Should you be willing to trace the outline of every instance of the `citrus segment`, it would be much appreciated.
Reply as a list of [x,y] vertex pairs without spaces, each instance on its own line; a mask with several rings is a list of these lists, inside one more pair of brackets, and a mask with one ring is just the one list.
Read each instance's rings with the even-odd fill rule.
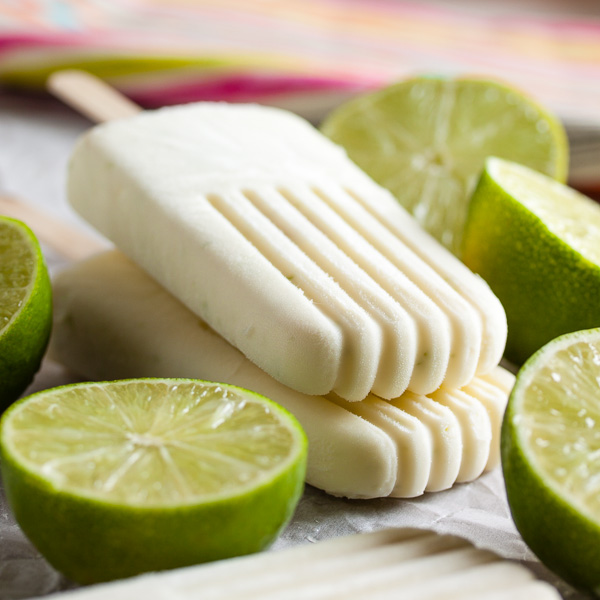
[[2,419],[0,433],[3,477],[8,499],[17,521],[34,544],[56,568],[80,583],[106,580],[255,552],[270,544],[291,516],[302,490],[306,461],[306,438],[297,421],[285,410],[257,394],[232,386],[189,380],[142,379],[107,383],[76,384],[34,394],[11,407]]
[[31,381],[38,369],[49,339],[52,318],[51,285],[40,247],[32,232],[22,222],[6,217],[0,217],[0,410],[4,409],[20,395]]
[[576,586],[599,591],[600,582],[600,441],[600,329],[593,329],[564,335],[549,343],[530,358],[518,374],[505,417],[502,432],[502,460],[508,498],[514,520],[525,541],[547,566]]
[[563,127],[557,119],[519,91],[503,83],[477,78],[452,79],[417,77],[350,101],[331,113],[322,124],[322,132],[345,148],[351,158],[376,181],[391,191],[402,205],[411,212],[425,229],[455,253],[460,254],[462,234],[468,201],[486,157],[492,155],[522,163],[562,181],[566,178],[568,158],[567,142]]
[[545,343],[564,333],[600,326],[600,252],[598,248],[598,235],[600,231],[600,205],[566,186],[525,167],[495,158],[490,158],[472,197],[465,229],[463,261],[486,280],[505,308],[508,324],[506,357],[519,365]]

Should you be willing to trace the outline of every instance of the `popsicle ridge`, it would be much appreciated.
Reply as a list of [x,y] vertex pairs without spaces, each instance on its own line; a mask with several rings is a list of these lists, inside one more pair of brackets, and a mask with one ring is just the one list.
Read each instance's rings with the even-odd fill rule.
[[[379,377],[371,391],[385,398],[391,398],[401,394],[407,387],[416,392],[428,393],[440,386],[446,375],[451,351],[450,327],[446,314],[404,273],[373,248],[368,239],[360,235],[333,211],[329,207],[321,195],[308,188],[298,186],[294,191],[285,190],[285,200],[298,211],[297,221],[303,214],[311,225],[321,232],[324,238],[317,248],[318,253],[326,252],[326,240],[344,259],[335,275],[341,286],[346,288],[358,281],[364,281],[364,286],[360,296],[364,305],[376,289],[380,296],[390,299],[395,306],[406,314],[416,330],[414,341],[404,334],[387,344],[381,353]],[[405,377],[410,379],[408,386],[385,385],[384,376],[397,378],[402,373],[400,364],[394,358],[402,348],[410,348],[415,359]],[[396,327],[393,322],[385,325],[389,340],[390,327]]]
[[[336,223],[336,227],[330,227],[330,235],[337,237],[346,250],[366,271],[377,274],[378,282],[393,294],[399,278],[408,278],[428,294],[429,298],[440,310],[445,317],[445,323],[451,347],[444,380],[447,385],[457,387],[472,379],[476,371],[481,347],[481,318],[469,303],[425,262],[404,244],[358,202],[355,195],[338,185],[330,185],[327,190],[315,190],[324,203],[337,214],[344,224]],[[421,349],[418,367],[424,372],[435,359],[424,360],[425,353],[435,351],[435,345]],[[444,325],[430,315],[422,316],[426,320],[425,329],[430,325],[436,329],[438,342]],[[429,385],[420,389],[416,386],[410,386],[410,390],[420,393],[429,393],[438,387]],[[361,244],[360,240],[368,240],[368,246]],[[380,394],[384,397],[394,397]]]
[[439,491],[451,487],[454,483],[471,481],[499,464],[499,434],[502,415],[506,405],[508,392],[499,384],[492,383],[497,379],[509,382],[513,375],[505,373],[501,367],[497,367],[488,382],[476,376],[469,385],[459,389],[442,388],[427,396],[406,392],[400,397],[387,401],[370,394],[362,403],[351,403],[331,394],[326,398],[386,432],[395,445],[398,456],[398,474],[391,495],[399,497],[416,497],[427,491]]
[[250,193],[231,192],[227,194],[207,196],[208,201],[222,215],[262,254],[277,271],[283,274],[294,286],[298,287],[311,303],[331,320],[337,319],[343,333],[342,349],[342,364],[337,367],[338,376],[335,384],[353,399],[360,400],[369,393],[375,379],[381,352],[381,329],[353,297],[338,285],[335,280],[292,241],[249,200]]
[[[496,440],[489,412],[477,396],[466,393],[461,389],[439,389],[430,396],[432,400],[448,408],[457,419],[460,429],[462,452],[462,459],[456,477],[457,482],[471,481],[476,478],[482,473],[496,466],[496,462],[492,458],[491,446],[500,443]],[[505,402],[499,401],[502,410]]]
[[[507,324],[505,312],[500,302],[483,279],[469,270],[461,261],[439,244],[421,228],[417,226],[410,215],[381,188],[374,190],[371,181],[359,169],[357,180],[362,179],[363,190],[358,183],[353,190],[348,191],[365,210],[375,218],[424,262],[440,275],[459,295],[473,306],[479,316],[482,328],[481,345],[476,372],[480,374],[487,373],[499,363],[502,357],[506,341]],[[383,253],[390,252],[385,248],[380,248]]]
[[[478,398],[479,401],[483,404],[487,411],[494,431],[500,431],[506,405],[506,397],[505,384],[503,380],[507,373],[514,380],[513,376],[499,367],[496,371],[504,371],[504,373],[494,373],[495,378],[476,378],[464,387],[463,391]],[[489,463],[492,467],[500,464],[500,444],[493,444],[490,448],[490,454]]]
[[[418,351],[424,337],[418,335],[415,319],[411,313],[385,290],[340,247],[323,226],[314,222],[300,208],[310,205],[311,190],[298,188],[296,192],[303,200],[299,203],[291,192],[282,189],[279,193],[266,189],[247,193],[255,206],[259,207],[290,240],[331,278],[347,294],[361,307],[372,321],[376,323],[381,334],[375,380],[360,387],[367,392],[362,395],[356,393],[353,398],[347,393],[339,394],[349,399],[363,399],[371,390],[388,399],[402,393],[407,387],[416,385],[414,375]],[[442,364],[432,371],[427,387],[437,387],[442,381],[447,366],[443,359],[449,352],[449,342],[444,337],[441,351],[431,350],[435,362]],[[434,315],[430,309],[431,320],[444,331],[444,314]],[[340,377],[336,385],[338,391],[348,387]],[[362,382],[355,382],[354,386],[359,387]],[[407,287],[415,287],[407,281]],[[443,356],[435,361],[439,353]]]

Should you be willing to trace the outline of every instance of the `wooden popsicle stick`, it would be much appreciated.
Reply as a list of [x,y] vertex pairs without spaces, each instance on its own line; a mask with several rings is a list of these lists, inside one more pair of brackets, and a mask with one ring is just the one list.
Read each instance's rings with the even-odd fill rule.
[[97,123],[133,116],[143,110],[138,105],[100,79],[89,73],[81,70],[72,69],[57,71],[50,75],[47,81],[47,88],[51,93],[82,114]]
[[104,243],[53,217],[35,207],[5,195],[0,195],[0,214],[14,218],[24,222],[34,233],[39,240],[66,258],[73,260],[79,260],[106,249],[110,246],[108,242]]
[[[50,75],[46,84],[49,91],[55,96],[94,122],[99,123],[135,115],[143,109],[100,79],[83,70],[70,69],[57,71]],[[11,216],[19,218],[28,224],[39,239],[67,258],[78,260],[106,248],[108,244],[104,245],[100,242],[54,219],[27,205],[2,197],[0,204],[0,210]]]

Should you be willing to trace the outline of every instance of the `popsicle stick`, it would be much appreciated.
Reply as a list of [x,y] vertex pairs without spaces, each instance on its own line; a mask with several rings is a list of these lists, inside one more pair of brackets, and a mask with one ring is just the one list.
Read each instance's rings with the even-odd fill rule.
[[[98,123],[131,116],[141,111],[140,107],[100,79],[82,70],[71,69],[54,72],[47,80],[47,87],[50,92],[83,115]],[[108,247],[108,245],[94,239],[30,206],[3,196],[0,200],[0,210],[6,214],[22,220],[28,224],[40,240],[67,258],[74,260],[79,260]]]
[[108,243],[104,243],[53,217],[37,208],[8,196],[4,195],[0,197],[0,214],[20,220],[29,226],[39,240],[66,258],[72,260],[80,260],[109,247]]
[[51,93],[82,114],[97,123],[133,116],[143,109],[100,79],[85,71],[72,69],[53,72],[47,80],[47,88]]

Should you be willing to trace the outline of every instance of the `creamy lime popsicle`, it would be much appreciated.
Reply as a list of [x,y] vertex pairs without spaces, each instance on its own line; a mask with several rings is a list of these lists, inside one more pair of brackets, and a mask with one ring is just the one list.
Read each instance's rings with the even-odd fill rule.
[[360,600],[436,600],[440,598],[460,600],[560,600],[561,596],[551,585],[538,579],[524,566],[477,547],[466,540],[455,536],[408,528],[357,534],[291,548],[176,570],[160,574],[156,573],[73,591],[64,596],[65,600],[128,600],[142,597],[148,600],[162,600],[166,598],[185,600],[201,597],[207,600],[219,600],[235,598],[270,600],[317,600],[349,599]]
[[488,373],[499,363],[506,339],[506,320],[502,307],[485,283],[418,227],[395,199],[358,169],[341,150],[303,120],[285,111],[257,106],[203,103],[154,111],[97,126],[80,141],[72,158],[68,185],[70,202],[82,215],[191,310],[263,370],[282,383],[304,394],[334,394],[349,401],[362,400],[371,392],[389,400],[407,391],[427,395],[441,386],[456,388],[465,385],[476,375]]
[[256,366],[119,251],[112,251],[98,255],[65,270],[54,281],[55,321],[50,353],[78,374],[96,380],[116,379],[143,376],[190,377],[236,384],[259,392],[284,406],[298,418],[309,438],[307,482],[334,495],[361,498],[388,496],[408,497],[447,488],[457,481],[469,481],[497,464],[500,426],[497,416],[504,411],[513,376],[499,367],[473,380],[486,386],[485,398],[466,391],[442,388],[429,397],[409,392],[389,401],[370,395],[361,402],[349,402],[332,393],[325,397],[302,394],[283,385]]

